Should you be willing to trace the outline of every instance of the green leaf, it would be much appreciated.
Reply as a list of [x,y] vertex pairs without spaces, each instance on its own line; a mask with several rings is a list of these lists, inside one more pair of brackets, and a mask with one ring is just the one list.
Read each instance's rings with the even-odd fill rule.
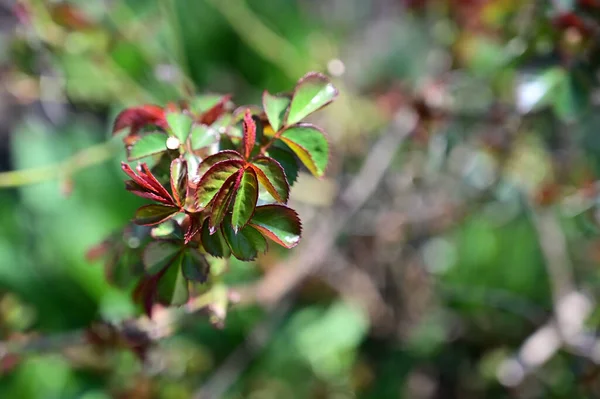
[[234,256],[239,260],[248,261],[255,259],[259,252],[266,252],[267,248],[267,242],[260,232],[249,226],[247,226],[242,229],[236,234],[231,224],[231,216],[228,215],[220,227],[226,240]]
[[168,124],[170,128],[173,135],[179,139],[180,143],[184,143],[187,139],[191,129],[193,122],[192,117],[188,114],[183,112],[177,111],[168,111],[165,115]]
[[286,129],[280,137],[283,142],[297,155],[300,160],[311,172],[314,176],[319,177],[323,176],[328,163],[329,153],[329,145],[323,131],[311,124],[300,124]]
[[158,288],[157,290],[159,302],[165,305],[170,305],[179,306],[185,304],[189,298],[188,283],[183,273],[182,266],[183,254],[179,254],[177,258],[160,279],[158,283]]
[[319,73],[312,72],[306,75],[297,83],[288,111],[285,125],[293,125],[299,122],[312,113],[318,110],[333,101],[338,94],[337,90],[326,76]]
[[167,266],[174,261],[180,251],[181,247],[172,242],[164,241],[153,241],[146,246],[142,256],[142,260],[147,274],[152,275],[160,272]]
[[237,188],[233,204],[232,219],[232,227],[236,233],[248,223],[254,212],[258,198],[258,182],[256,173],[252,168],[248,168],[243,171],[243,175],[239,185]]
[[188,184],[188,172],[187,163],[184,159],[176,158],[171,162],[170,171],[170,179],[172,194],[176,202],[180,206],[184,206],[187,194]]
[[276,141],[274,145],[270,147],[267,153],[268,156],[278,162],[284,170],[287,182],[290,186],[296,181],[298,177],[299,167],[296,157],[294,155],[288,148],[285,144],[278,144],[281,142]]
[[238,160],[226,160],[213,165],[202,177],[199,182],[197,187],[196,204],[199,209],[206,208],[217,194],[225,182],[230,176],[238,171],[244,166],[243,162]]
[[204,283],[202,282],[206,282],[210,269],[210,265],[206,258],[196,250],[192,249],[185,253],[183,258],[182,265],[182,269],[184,277],[189,280]]
[[209,222],[210,233],[213,234],[222,222],[229,207],[233,195],[240,185],[241,179],[244,172],[241,168],[237,172],[232,175],[225,181],[212,202],[212,207]]
[[149,226],[161,223],[168,219],[180,210],[174,207],[165,205],[151,204],[152,205],[141,206],[136,212],[133,221],[136,224]]
[[172,219],[168,219],[153,228],[150,233],[152,238],[156,239],[169,240],[183,240],[183,233],[179,224]]
[[203,113],[209,110],[219,103],[224,96],[225,95],[219,94],[205,94],[194,97],[190,104],[190,109],[195,113]]
[[207,147],[213,144],[217,141],[218,137],[217,131],[213,128],[206,125],[200,124],[193,124],[190,135],[190,143],[192,150],[198,150],[202,148]]
[[243,157],[237,151],[229,150],[223,150],[219,152],[208,157],[204,159],[198,168],[197,175],[201,177],[214,165],[219,162],[230,160],[243,160]]
[[289,196],[289,187],[285,173],[281,165],[277,161],[272,158],[264,157],[259,157],[254,160],[252,166],[256,174],[259,181],[276,201],[282,203],[287,203]]
[[285,115],[287,109],[291,101],[289,97],[272,95],[268,91],[264,91],[263,96],[263,107],[272,128],[275,133],[282,127],[284,123]]
[[209,223],[207,219],[202,227],[201,234],[201,238],[203,246],[207,253],[215,257],[222,258],[227,258],[231,255],[231,251],[220,228],[214,234],[210,234],[209,227]]
[[149,133],[143,136],[132,145],[128,150],[128,160],[131,161],[137,160],[145,157],[163,152],[167,150],[166,144],[167,136],[161,132],[152,132],[154,133]]
[[301,236],[301,222],[296,212],[290,208],[280,205],[268,205],[256,207],[255,212],[250,222],[250,226],[254,227],[266,237],[272,240],[278,244],[287,248],[295,247],[299,243]]

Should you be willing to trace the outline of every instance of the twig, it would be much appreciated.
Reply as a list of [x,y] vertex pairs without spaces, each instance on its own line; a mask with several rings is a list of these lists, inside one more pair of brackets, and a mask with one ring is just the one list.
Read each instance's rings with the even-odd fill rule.
[[69,177],[82,170],[87,168],[107,161],[115,155],[116,147],[113,141],[109,141],[104,143],[92,146],[80,151],[69,158],[63,161],[50,165],[26,169],[0,173],[0,188],[10,188],[40,183],[45,181]]

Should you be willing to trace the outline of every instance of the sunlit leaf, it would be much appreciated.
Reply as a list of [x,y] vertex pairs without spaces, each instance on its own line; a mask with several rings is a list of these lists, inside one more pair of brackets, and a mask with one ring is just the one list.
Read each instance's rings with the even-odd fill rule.
[[188,283],[183,273],[182,266],[183,254],[179,254],[173,264],[169,266],[165,273],[159,280],[157,290],[159,302],[165,305],[172,305],[177,306],[185,304],[189,298]]
[[243,162],[238,160],[226,160],[215,164],[203,175],[198,184],[196,198],[196,205],[200,208],[205,208],[213,199],[219,191],[227,179],[233,174],[243,167]]
[[295,87],[294,93],[290,104],[288,110],[286,121],[285,125],[293,125],[299,122],[312,113],[318,110],[333,101],[338,94],[337,90],[326,76],[319,73],[309,73],[302,78]]
[[258,180],[276,201],[282,203],[287,203],[289,196],[289,186],[283,168],[277,161],[272,158],[264,157],[259,157],[253,161],[252,165],[256,173]]
[[296,212],[290,208],[280,205],[266,205],[257,207],[251,220],[250,225],[258,230],[266,237],[287,248],[291,248],[297,245],[301,236],[301,222]]
[[289,97],[272,95],[266,91],[264,91],[263,96],[263,107],[273,131],[276,132],[283,126],[286,111],[291,101]]
[[166,220],[178,212],[178,208],[170,206],[154,204],[143,206],[136,211],[133,222],[139,225],[154,225],[162,222]]
[[193,150],[198,150],[202,148],[207,147],[215,143],[218,137],[217,132],[213,128],[206,125],[200,124],[193,124],[190,135],[190,145]]
[[193,122],[192,117],[187,113],[176,110],[170,110],[164,115],[167,121],[171,131],[173,135],[179,139],[180,143],[182,143],[186,141],[190,132]]
[[128,160],[131,161],[140,159],[144,157],[160,153],[167,150],[166,143],[167,136],[161,132],[155,132],[153,133],[145,134],[130,147],[128,149]]
[[147,274],[152,275],[160,272],[167,266],[174,261],[181,249],[182,248],[173,242],[165,241],[154,241],[149,243],[144,250],[142,258],[145,269]]
[[243,169],[239,169],[236,173],[232,174],[223,184],[212,202],[212,206],[209,221],[209,226],[211,234],[215,232],[223,220],[231,202],[233,195],[239,186],[244,173]]
[[317,177],[322,177],[328,164],[329,152],[329,145],[324,133],[318,127],[308,124],[301,124],[286,129],[281,136],[281,140],[295,153],[303,164]]
[[206,282],[210,269],[210,265],[204,256],[197,251],[192,249],[186,252],[183,257],[182,264],[182,269],[184,277],[189,280],[199,282]]
[[226,258],[231,255],[231,251],[224,237],[221,229],[219,229],[213,234],[210,233],[209,228],[209,223],[207,219],[202,227],[201,234],[201,238],[204,249],[211,255],[217,257],[222,258]]
[[259,252],[266,252],[267,248],[267,242],[260,232],[248,225],[242,229],[236,234],[231,225],[231,216],[227,216],[221,225],[221,229],[233,255],[238,259],[248,261],[255,259]]
[[173,239],[178,240],[183,239],[183,234],[179,225],[173,219],[169,219],[154,227],[151,231],[151,237],[155,239],[159,239],[166,240]]
[[258,182],[256,172],[251,168],[247,168],[243,173],[241,180],[235,192],[235,196],[233,204],[232,217],[232,226],[235,232],[237,232],[248,223],[254,211],[258,197]]
[[171,162],[170,171],[170,180],[173,196],[176,202],[180,206],[184,206],[187,194],[188,184],[188,172],[187,163],[184,159],[176,158]]

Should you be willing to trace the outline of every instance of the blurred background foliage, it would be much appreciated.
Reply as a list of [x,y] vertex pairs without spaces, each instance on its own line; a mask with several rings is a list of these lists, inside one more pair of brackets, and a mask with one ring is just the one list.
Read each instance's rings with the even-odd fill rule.
[[[600,323],[599,224],[597,176],[600,172],[599,100],[600,2],[593,0],[522,1],[508,0],[82,0],[76,1],[0,0],[0,343],[1,398],[424,398],[600,398],[600,346],[594,333]],[[357,180],[370,195],[339,229],[334,229],[334,243],[307,276],[268,307],[265,298],[295,272],[280,265],[288,253],[274,250],[250,264],[233,261],[226,266],[228,287],[241,301],[229,310],[224,326],[214,326],[205,314],[186,316],[176,330],[154,343],[143,363],[128,349],[117,346],[100,351],[83,341],[83,330],[98,320],[117,323],[140,316],[127,291],[108,285],[101,264],[86,261],[86,251],[125,224],[142,201],[123,190],[122,150],[109,136],[114,116],[127,105],[173,101],[190,92],[233,93],[236,104],[259,103],[262,90],[287,91],[310,69],[330,74],[342,93],[339,100],[317,116],[332,140],[333,156],[326,180],[316,180],[303,174],[292,192],[292,205],[302,216],[306,238],[292,253],[311,253],[310,237],[326,227],[319,223],[334,209],[344,209],[346,188]],[[381,150],[393,156],[387,164]],[[388,138],[399,147],[386,148]]]

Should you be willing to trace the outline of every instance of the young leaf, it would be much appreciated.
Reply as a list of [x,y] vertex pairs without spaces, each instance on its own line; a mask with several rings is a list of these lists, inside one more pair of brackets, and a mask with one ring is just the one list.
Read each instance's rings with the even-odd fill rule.
[[152,174],[145,163],[138,168],[138,174],[135,173],[128,164],[121,162],[122,170],[133,180],[125,182],[126,188],[129,191],[139,196],[157,201],[167,205],[173,205],[175,204],[173,199],[169,193]]
[[286,129],[280,137],[283,142],[296,154],[301,161],[311,172],[315,177],[322,177],[327,166],[329,154],[329,145],[324,134],[320,129],[313,125],[307,124],[300,124]]
[[232,220],[232,225],[233,229],[236,233],[248,223],[254,212],[258,198],[258,182],[256,173],[253,168],[248,168],[243,171],[243,175],[236,191],[235,198],[233,203]]
[[146,246],[142,256],[142,260],[147,274],[152,275],[157,274],[174,261],[181,249],[181,247],[172,242],[166,241],[153,241]]
[[198,216],[186,214],[186,215],[182,221],[181,226],[184,231],[184,243],[187,244],[199,233],[201,226],[202,222]]
[[291,101],[289,97],[272,95],[267,91],[263,91],[263,106],[269,122],[274,132],[278,132],[283,125],[284,120],[286,111]]
[[218,137],[215,130],[207,125],[199,124],[193,124],[190,135],[190,143],[192,150],[198,150],[202,148],[207,147],[215,143]]
[[229,207],[233,195],[239,187],[244,171],[243,169],[240,169],[225,181],[212,202],[212,207],[209,222],[210,233],[213,234],[221,223]]
[[196,196],[196,206],[201,209],[206,207],[213,199],[219,191],[225,182],[230,176],[238,171],[244,166],[243,162],[238,160],[228,160],[219,162],[214,165],[203,175],[198,184]]
[[256,125],[249,110],[246,110],[244,117],[243,124],[243,131],[242,148],[244,158],[249,160],[256,141]]
[[196,250],[192,249],[185,253],[183,258],[182,265],[182,269],[184,277],[189,280],[203,283],[206,282],[210,269],[210,265],[206,258]]
[[128,160],[133,161],[148,156],[160,153],[167,150],[166,143],[167,136],[161,132],[155,132],[144,135],[139,139],[130,147],[128,149]]
[[288,111],[286,121],[286,125],[293,125],[299,122],[312,113],[318,110],[333,101],[338,94],[337,89],[333,86],[328,78],[322,74],[313,72],[306,75],[297,83]]
[[277,140],[274,145],[270,147],[267,153],[268,156],[278,162],[284,170],[287,181],[290,186],[297,180],[299,170],[299,166],[296,158],[293,153],[289,150],[285,144],[280,144],[281,147],[278,146]]
[[185,205],[186,198],[187,194],[188,184],[188,172],[187,163],[184,159],[176,158],[171,162],[170,171],[170,182],[173,195],[176,203],[181,207]]
[[204,159],[198,168],[197,176],[202,177],[211,167],[217,163],[228,160],[243,160],[243,158],[237,151],[227,150],[223,150]]
[[113,127],[113,134],[116,134],[125,128],[129,128],[129,135],[135,135],[143,127],[149,125],[154,125],[166,129],[167,125],[163,108],[155,105],[144,105],[142,106],[129,108],[122,111],[116,118]]
[[136,212],[133,221],[135,224],[148,226],[158,224],[168,219],[180,210],[179,209],[171,206],[153,204],[150,205],[142,206]]
[[253,227],[260,232],[266,237],[272,240],[278,244],[287,248],[294,248],[298,243],[301,236],[301,222],[296,212],[290,208],[280,205],[267,205],[257,207],[249,225]]
[[264,237],[256,230],[252,226],[247,226],[242,229],[236,234],[231,225],[231,217],[227,216],[221,225],[221,229],[226,240],[226,241],[235,257],[240,260],[249,261],[255,259],[259,252],[265,252],[267,249],[267,243]]
[[210,233],[209,228],[209,222],[207,219],[202,227],[201,238],[203,246],[207,253],[213,256],[220,258],[227,258],[231,255],[231,251],[222,233],[221,229],[219,229],[213,234]]
[[208,110],[202,114],[203,115],[199,118],[199,122],[206,125],[211,125],[221,117],[225,113],[227,105],[231,97],[230,95],[222,96],[219,101]]
[[182,268],[183,254],[179,254],[176,260],[168,268],[164,274],[160,279],[158,283],[158,290],[157,290],[159,302],[165,305],[173,305],[177,306],[185,304],[189,298],[188,284],[183,274]]
[[289,187],[284,170],[278,162],[272,158],[264,157],[259,157],[253,161],[252,166],[256,174],[259,181],[276,201],[282,203],[287,203],[289,196]]
[[184,143],[187,139],[191,129],[193,123],[193,119],[189,114],[182,112],[178,110],[170,110],[164,115],[167,121],[171,131],[173,135],[179,139],[180,143]]

